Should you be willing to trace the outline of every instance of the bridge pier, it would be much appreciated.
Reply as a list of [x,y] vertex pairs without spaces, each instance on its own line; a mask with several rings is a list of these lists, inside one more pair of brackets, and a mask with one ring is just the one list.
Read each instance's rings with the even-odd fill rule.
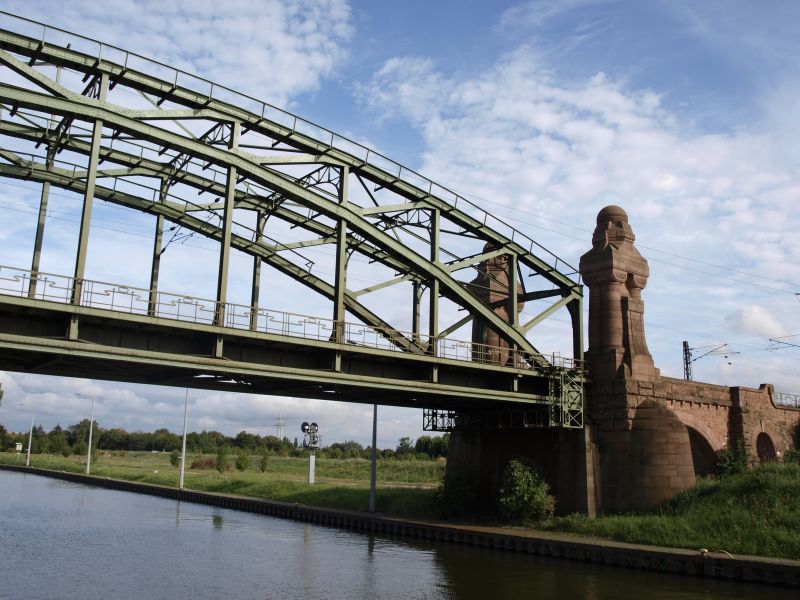
[[454,431],[450,438],[445,486],[451,489],[469,490],[473,508],[481,512],[493,512],[496,508],[497,495],[502,483],[503,470],[511,459],[528,459],[536,465],[557,499],[556,510],[558,514],[583,513],[595,516],[597,509],[596,471],[598,458],[591,427],[581,429],[543,429]]
[[697,476],[715,473],[717,452],[743,443],[750,465],[779,458],[781,452],[800,444],[800,410],[775,406],[771,386],[762,385],[760,390],[720,386],[662,377],[648,350],[644,330],[644,303],[641,296],[649,275],[648,263],[634,247],[635,237],[623,209],[611,205],[599,212],[592,249],[581,258],[580,271],[590,290],[588,363],[590,380],[586,387],[584,430],[533,429],[453,432],[450,442],[446,485],[469,486],[477,508],[494,511],[504,466],[513,458],[527,458],[536,464],[556,497],[559,514],[649,510],[695,484]]

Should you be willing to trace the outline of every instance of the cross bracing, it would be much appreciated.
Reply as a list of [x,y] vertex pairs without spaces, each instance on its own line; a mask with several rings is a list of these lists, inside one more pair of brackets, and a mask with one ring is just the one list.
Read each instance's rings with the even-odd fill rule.
[[[165,228],[213,240],[219,247],[211,320],[206,326],[220,328],[209,359],[226,359],[226,347],[235,345],[222,331],[230,324],[231,254],[237,252],[253,259],[248,328],[258,333],[258,313],[265,305],[262,266],[274,273],[295,282],[329,304],[330,335],[319,343],[331,345],[329,371],[338,375],[348,368],[347,322],[366,327],[406,359],[426,365],[414,374],[430,386],[394,403],[433,406],[443,396],[477,396],[463,389],[438,394],[441,367],[452,359],[441,355],[441,342],[479,320],[498,333],[515,358],[506,365],[471,364],[460,368],[505,374],[476,395],[492,401],[551,402],[569,397],[573,412],[560,424],[576,426],[575,392],[583,379],[552,374],[561,368],[536,345],[536,327],[563,308],[569,316],[573,360],[581,361],[581,286],[574,269],[519,232],[446,189],[356,143],[271,106],[127,52],[2,13],[0,39],[0,177],[41,183],[41,215],[46,215],[47,190],[53,187],[73,192],[82,198],[81,224],[68,301],[76,310],[70,315],[66,341],[80,341],[86,267],[93,203],[97,200],[156,217],[147,308],[141,316],[158,322],[159,264],[166,249]],[[508,286],[504,299],[489,305],[476,296],[471,280],[480,264],[497,256],[507,257],[523,287]],[[31,269],[14,277],[27,283],[27,299],[38,302],[39,263],[45,218],[40,217]],[[537,303],[533,315],[522,320],[514,309],[507,320],[496,311],[498,303],[514,306],[519,302]],[[404,307],[375,300],[411,288]],[[468,356],[477,354],[473,343],[467,341]],[[573,381],[562,394],[559,381]],[[24,298],[13,303],[18,311]]]

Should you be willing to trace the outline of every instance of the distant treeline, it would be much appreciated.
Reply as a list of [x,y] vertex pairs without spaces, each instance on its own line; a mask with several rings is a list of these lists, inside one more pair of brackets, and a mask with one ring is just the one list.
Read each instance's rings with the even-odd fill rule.
[[[300,456],[308,451],[297,437],[292,440],[269,435],[263,436],[242,431],[232,438],[218,431],[204,431],[187,433],[187,453],[200,454],[215,454],[220,448],[252,454],[268,454],[280,456]],[[92,443],[95,450],[119,451],[143,451],[170,452],[181,448],[182,439],[180,435],[163,428],[150,432],[129,432],[121,428],[102,429],[95,421]],[[63,428],[58,424],[48,433],[40,426],[34,426],[31,448],[33,454],[43,453],[69,455],[73,454],[86,455],[90,420],[85,419],[79,423]],[[448,434],[441,436],[421,436],[413,443],[409,437],[401,438],[395,449],[378,449],[379,458],[434,459],[447,456]],[[371,449],[353,441],[333,443],[318,450],[317,454],[322,458],[371,458]],[[15,443],[21,443],[23,450],[27,449],[29,432],[9,432],[0,424],[0,448],[13,451]]]

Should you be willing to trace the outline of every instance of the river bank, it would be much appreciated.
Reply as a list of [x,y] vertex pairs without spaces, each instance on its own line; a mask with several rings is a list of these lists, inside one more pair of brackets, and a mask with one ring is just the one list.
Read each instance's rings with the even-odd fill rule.
[[800,587],[800,561],[744,556],[732,556],[726,553],[666,548],[603,540],[562,533],[435,522],[426,520],[406,519],[377,514],[314,507],[300,504],[272,501],[235,495],[177,489],[173,487],[13,465],[0,465],[0,469],[36,474],[74,482],[204,504],[330,526],[494,548],[500,550],[670,573],[794,587]]

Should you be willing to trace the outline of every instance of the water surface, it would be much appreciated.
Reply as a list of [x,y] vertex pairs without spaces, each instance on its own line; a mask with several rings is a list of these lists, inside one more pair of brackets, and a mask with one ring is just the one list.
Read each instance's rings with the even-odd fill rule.
[[798,591],[651,573],[471,547],[349,531],[160,498],[82,485],[29,474],[0,471],[0,599],[145,599],[222,598],[234,600],[259,599],[500,599],[504,598],[652,600],[671,599],[798,599]]

